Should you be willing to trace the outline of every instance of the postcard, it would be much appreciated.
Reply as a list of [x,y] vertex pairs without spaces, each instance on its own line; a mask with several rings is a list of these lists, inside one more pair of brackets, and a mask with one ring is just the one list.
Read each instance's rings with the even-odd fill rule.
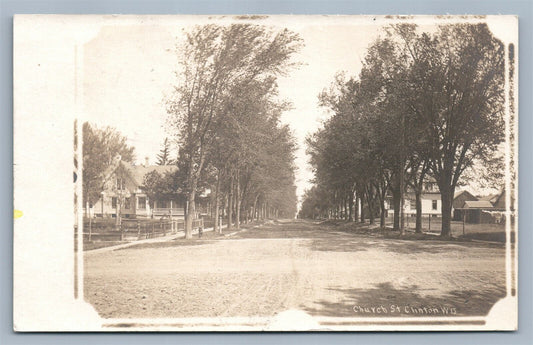
[[156,15],[16,15],[14,23],[14,329],[21,332],[48,331],[376,331],[517,330],[518,152],[518,19],[514,16],[360,16],[240,15],[236,16]]

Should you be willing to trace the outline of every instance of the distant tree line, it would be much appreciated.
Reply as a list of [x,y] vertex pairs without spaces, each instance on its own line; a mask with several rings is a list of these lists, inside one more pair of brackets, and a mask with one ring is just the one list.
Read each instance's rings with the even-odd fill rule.
[[309,218],[326,217],[342,217],[350,220],[367,219],[374,224],[376,215],[380,216],[380,226],[385,226],[385,198],[391,194],[394,211],[393,228],[404,233],[404,195],[408,187],[414,191],[416,200],[416,231],[421,232],[421,195],[424,180],[431,175],[440,189],[442,205],[442,236],[450,236],[451,209],[455,190],[463,173],[477,161],[488,163],[494,161],[494,153],[504,137],[504,45],[492,35],[486,24],[455,24],[439,26],[435,32],[421,32],[416,25],[401,24],[388,27],[384,36],[377,39],[369,48],[359,75],[351,77],[339,73],[332,86],[319,95],[320,104],[334,113],[317,132],[307,138],[307,149],[315,175],[315,184],[304,196],[300,216]]

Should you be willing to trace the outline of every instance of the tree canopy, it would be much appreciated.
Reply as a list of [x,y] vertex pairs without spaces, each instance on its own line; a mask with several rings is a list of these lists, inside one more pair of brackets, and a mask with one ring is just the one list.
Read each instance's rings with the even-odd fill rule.
[[[188,211],[186,217],[186,237],[191,238],[192,218],[195,212],[195,200],[198,184],[207,179],[209,173],[216,169],[217,181],[224,177],[227,181],[229,211],[235,208],[239,222],[243,196],[249,189],[248,183],[252,167],[257,165],[251,157],[254,146],[266,133],[261,125],[270,124],[269,131],[278,129],[279,111],[284,105],[275,100],[277,88],[276,77],[285,74],[294,64],[290,58],[302,47],[302,40],[298,35],[286,29],[277,31],[264,26],[245,24],[234,24],[226,26],[213,25],[198,26],[186,33],[186,39],[178,46],[177,53],[179,57],[180,69],[176,74],[178,78],[173,95],[167,98],[167,109],[170,124],[174,131],[174,136],[180,147],[182,163],[187,174],[185,186],[188,202]],[[222,144],[226,153],[217,157],[217,150]],[[222,173],[222,161],[225,165]]]
[[[504,47],[492,34],[486,24],[452,24],[440,26],[435,32],[421,32],[416,25],[400,24],[388,27],[384,36],[377,39],[369,48],[360,75],[351,77],[338,76],[333,85],[319,96],[321,104],[331,109],[333,116],[325,122],[323,128],[308,139],[308,150],[315,173],[317,189],[309,191],[310,200],[316,200],[316,194],[320,191],[331,194],[329,212],[339,212],[354,195],[365,202],[372,223],[377,201],[380,205],[383,220],[383,200],[387,192],[392,192],[395,213],[394,227],[401,230],[403,226],[400,216],[403,210],[403,195],[409,185],[413,188],[418,198],[424,178],[429,175],[437,181],[442,201],[442,236],[450,236],[451,210],[454,192],[464,171],[478,161],[488,161],[503,138],[504,131],[503,110]],[[306,210],[321,209],[324,205],[306,206]]]
[[93,204],[99,199],[104,188],[105,179],[109,169],[119,155],[122,161],[128,162],[132,162],[134,158],[134,149],[128,145],[124,136],[115,129],[110,127],[100,128],[90,125],[87,121],[82,126],[83,134],[83,191],[84,203]]

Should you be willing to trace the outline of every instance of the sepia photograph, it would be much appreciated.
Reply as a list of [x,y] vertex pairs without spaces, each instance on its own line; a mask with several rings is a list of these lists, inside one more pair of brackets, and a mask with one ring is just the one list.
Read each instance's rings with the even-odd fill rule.
[[[518,310],[518,19],[514,16],[327,16],[269,15],[201,16],[104,15],[17,15],[14,21],[14,195],[15,202],[14,267],[14,325],[18,331],[369,331],[516,330]],[[52,156],[57,162],[40,171],[25,168],[25,160]],[[24,143],[40,137],[44,156],[28,151]],[[61,272],[51,287],[41,289],[47,271]],[[49,260],[36,264],[37,253],[44,253]],[[58,311],[53,316],[43,317],[50,306]],[[47,213],[44,218],[31,217],[32,212]],[[36,301],[36,294],[49,297]]]

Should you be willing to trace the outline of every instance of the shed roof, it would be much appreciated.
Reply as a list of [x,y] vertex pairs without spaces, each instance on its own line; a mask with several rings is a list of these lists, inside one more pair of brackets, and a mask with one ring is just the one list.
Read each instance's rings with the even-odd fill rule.
[[466,194],[468,198],[469,197],[478,200],[480,200],[477,198],[471,193],[467,190],[463,190],[459,191],[456,191],[454,197],[455,200],[457,198],[464,194]]
[[482,200],[474,201],[468,200],[466,201],[465,202],[463,208],[474,209],[489,209],[493,208],[493,205],[489,202],[491,201]]

